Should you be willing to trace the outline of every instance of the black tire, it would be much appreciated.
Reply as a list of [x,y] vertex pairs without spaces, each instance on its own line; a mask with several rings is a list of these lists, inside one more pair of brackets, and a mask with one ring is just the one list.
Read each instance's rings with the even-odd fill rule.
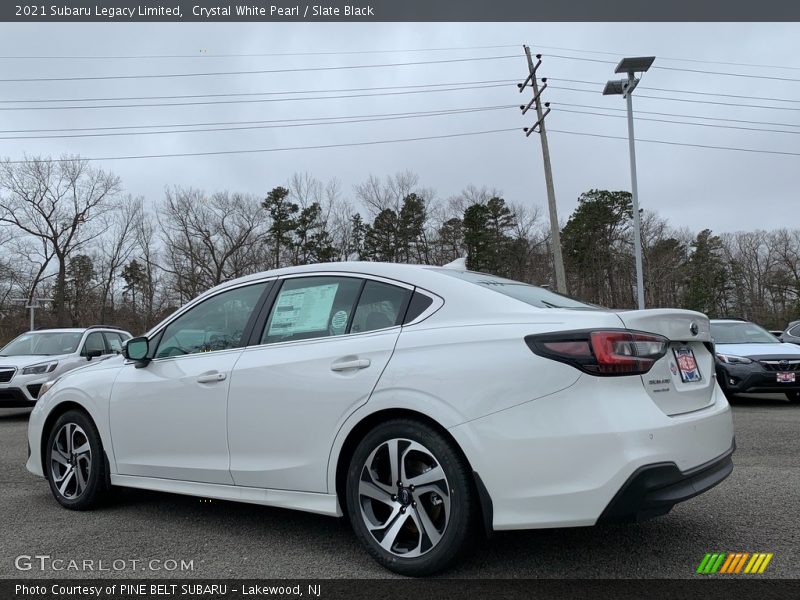
[[[46,475],[52,492],[57,501],[66,508],[73,510],[88,510],[100,505],[107,497],[109,491],[107,465],[101,439],[96,427],[93,422],[85,412],[78,410],[70,410],[59,417],[49,432],[45,454],[45,465]],[[88,444],[89,454],[76,454],[68,450],[79,450]],[[67,447],[65,441],[70,430],[73,446]],[[57,455],[61,460],[54,458],[56,443],[60,449]],[[73,475],[68,475],[71,468]]]
[[[410,419],[393,419],[377,426],[365,436],[354,451],[347,473],[346,488],[346,502],[349,519],[358,539],[367,551],[379,564],[396,573],[408,576],[423,576],[442,571],[457,562],[471,546],[478,512],[478,503],[470,468],[456,447],[437,430],[426,424]],[[407,495],[396,482],[391,482],[395,492],[390,498],[392,502],[372,500],[359,492],[363,477],[370,478],[365,468],[368,461],[380,461],[380,451],[388,456],[389,446],[397,441],[398,454],[402,459],[408,481],[412,481],[416,466],[418,475],[425,475],[434,468],[440,467],[445,477],[432,484],[420,484],[418,489],[406,487],[411,493]],[[387,540],[393,519],[405,520],[394,539],[400,539],[401,535],[418,536],[419,543],[411,553],[420,551],[420,555],[409,558],[402,556],[403,551]],[[389,515],[373,536],[365,520],[375,516],[373,509],[376,503]],[[392,547],[388,550],[381,546],[376,536],[384,534],[383,541]],[[429,529],[433,528],[430,536],[418,529],[418,522]],[[438,492],[446,487],[448,493],[446,498]],[[375,481],[374,477],[365,481],[369,484]],[[430,454],[419,451],[420,447]]]
[[793,404],[800,404],[800,392],[795,391],[793,392],[786,392],[785,394],[788,401]]

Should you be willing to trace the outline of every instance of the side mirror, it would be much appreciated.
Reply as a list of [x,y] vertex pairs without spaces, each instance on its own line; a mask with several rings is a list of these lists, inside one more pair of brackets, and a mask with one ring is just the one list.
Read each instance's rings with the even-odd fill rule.
[[102,355],[103,351],[99,349],[93,349],[95,350],[90,350],[85,352],[86,360],[90,361],[94,358],[99,357]]
[[149,362],[148,356],[149,350],[149,345],[147,337],[138,337],[128,340],[123,349],[123,353],[126,358],[137,363],[137,369],[146,366]]

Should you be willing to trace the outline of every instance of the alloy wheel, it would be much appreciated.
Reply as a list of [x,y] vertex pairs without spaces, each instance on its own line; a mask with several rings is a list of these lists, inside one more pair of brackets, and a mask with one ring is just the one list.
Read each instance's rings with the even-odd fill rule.
[[442,538],[450,519],[450,488],[444,471],[433,453],[420,443],[408,439],[396,438],[381,443],[369,455],[361,471],[358,494],[362,519],[369,533],[384,550],[399,557],[410,558],[424,555],[436,546]]
[[51,473],[55,487],[64,498],[72,500],[81,496],[87,486],[91,472],[92,458],[91,445],[84,429],[75,423],[68,422],[59,429],[54,438],[51,453]]

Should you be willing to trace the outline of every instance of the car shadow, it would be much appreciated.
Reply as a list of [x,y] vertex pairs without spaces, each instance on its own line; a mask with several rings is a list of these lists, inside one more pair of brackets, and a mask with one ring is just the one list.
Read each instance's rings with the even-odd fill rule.
[[734,395],[728,398],[729,404],[735,407],[743,407],[747,406],[758,407],[765,407],[769,406],[786,408],[800,406],[800,405],[790,403],[783,394],[771,394],[762,396],[750,395]]
[[13,408],[9,409],[0,409],[0,421],[9,422],[19,422],[28,420],[32,409],[26,408]]

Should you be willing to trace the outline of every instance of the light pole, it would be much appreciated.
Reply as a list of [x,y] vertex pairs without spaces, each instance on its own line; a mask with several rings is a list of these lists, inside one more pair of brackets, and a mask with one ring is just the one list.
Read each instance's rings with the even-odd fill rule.
[[45,308],[45,302],[52,302],[53,298],[42,298],[34,297],[30,299],[24,298],[17,298],[11,299],[12,302],[25,304],[25,308],[30,309],[30,331],[35,331],[35,310],[38,308]]
[[634,220],[634,248],[637,284],[637,303],[640,310],[645,309],[642,257],[641,228],[641,222],[638,199],[638,187],[636,166],[632,94],[639,81],[635,76],[636,73],[647,72],[654,61],[656,57],[633,57],[622,59],[615,69],[615,73],[627,73],[628,78],[620,80],[609,80],[603,91],[603,95],[622,95],[626,98],[631,178],[633,212]]

